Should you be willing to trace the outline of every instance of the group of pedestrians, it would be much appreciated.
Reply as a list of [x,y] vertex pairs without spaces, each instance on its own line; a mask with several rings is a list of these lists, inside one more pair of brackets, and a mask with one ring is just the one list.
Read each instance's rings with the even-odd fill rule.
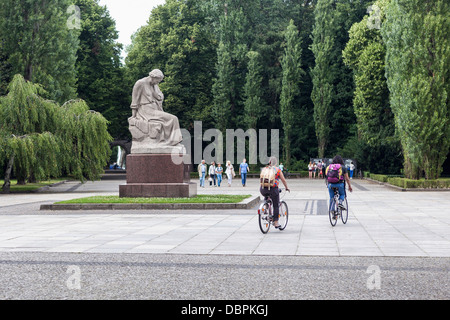
[[[309,177],[309,179],[315,179],[316,177],[316,172],[318,178],[325,178],[326,164],[320,160],[318,161],[320,162],[316,163],[311,161],[308,165]],[[349,178],[352,179],[355,167],[355,166],[352,160],[350,164],[346,169],[348,170],[349,174]]]
[[326,167],[324,163],[320,160],[319,163],[312,162],[310,161],[309,165],[308,163],[309,179],[317,178],[316,177],[316,172],[319,179],[324,177]]
[[[223,180],[223,174],[225,174],[228,182],[228,187],[231,187],[232,181],[236,174],[233,165],[228,160],[224,169],[220,163],[211,162],[209,168],[204,159],[198,166],[198,171],[200,182],[200,187],[205,187],[205,180],[208,179],[210,186],[220,187]],[[239,167],[239,174],[241,177],[243,187],[246,187],[247,175],[250,170],[245,158]]]

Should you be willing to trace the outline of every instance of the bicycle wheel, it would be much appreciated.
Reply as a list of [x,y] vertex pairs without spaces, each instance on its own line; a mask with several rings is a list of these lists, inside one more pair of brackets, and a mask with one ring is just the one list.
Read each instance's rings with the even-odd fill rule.
[[269,231],[271,223],[270,220],[271,215],[270,211],[270,207],[268,203],[263,203],[258,211],[258,215],[259,225],[261,232],[265,234]]
[[335,226],[337,222],[337,213],[338,207],[337,209],[337,204],[334,198],[333,197],[330,201],[329,210],[329,219],[332,226]]
[[283,201],[280,202],[279,213],[279,223],[280,225],[279,230],[283,230],[286,228],[288,221],[288,208],[287,204]]
[[346,223],[348,219],[348,205],[347,198],[345,198],[344,202],[343,200],[343,205],[345,209],[346,210],[342,209],[340,210],[341,214],[341,219],[344,224],[346,224]]

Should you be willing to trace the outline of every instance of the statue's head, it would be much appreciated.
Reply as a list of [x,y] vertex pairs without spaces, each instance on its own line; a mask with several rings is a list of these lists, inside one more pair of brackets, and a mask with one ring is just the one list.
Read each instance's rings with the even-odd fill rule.
[[163,80],[164,76],[164,75],[161,70],[157,69],[154,69],[149,73],[150,81],[155,84],[159,83]]

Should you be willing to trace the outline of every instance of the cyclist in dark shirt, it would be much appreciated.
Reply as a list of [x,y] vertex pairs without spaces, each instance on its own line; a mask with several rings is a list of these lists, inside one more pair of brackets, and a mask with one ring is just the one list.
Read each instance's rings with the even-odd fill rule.
[[[336,155],[333,159],[332,164],[340,164],[342,169],[342,173],[343,177],[342,182],[341,181],[337,183],[328,183],[328,187],[330,198],[331,199],[333,199],[334,195],[334,191],[332,189],[333,187],[337,187],[339,192],[339,205],[340,207],[345,209],[342,204],[345,198],[345,181],[348,185],[348,190],[352,193],[352,189],[350,181],[347,170],[344,164],[343,158],[339,155]],[[326,171],[326,176],[328,176],[328,174],[330,166],[329,166]]]

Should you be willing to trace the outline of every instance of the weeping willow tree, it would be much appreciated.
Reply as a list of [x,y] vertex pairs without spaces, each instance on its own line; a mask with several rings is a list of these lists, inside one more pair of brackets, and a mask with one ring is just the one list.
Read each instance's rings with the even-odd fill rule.
[[20,75],[16,75],[10,84],[8,95],[0,98],[0,171],[4,176],[3,192],[9,192],[10,182],[12,174],[17,178],[19,184],[24,184],[28,181],[37,181],[64,175],[70,175],[81,181],[98,179],[109,158],[110,152],[109,142],[112,139],[107,130],[108,122],[101,114],[91,111],[83,100],[72,100],[60,106],[55,102],[43,99],[40,95],[43,91],[40,86],[27,81]]

